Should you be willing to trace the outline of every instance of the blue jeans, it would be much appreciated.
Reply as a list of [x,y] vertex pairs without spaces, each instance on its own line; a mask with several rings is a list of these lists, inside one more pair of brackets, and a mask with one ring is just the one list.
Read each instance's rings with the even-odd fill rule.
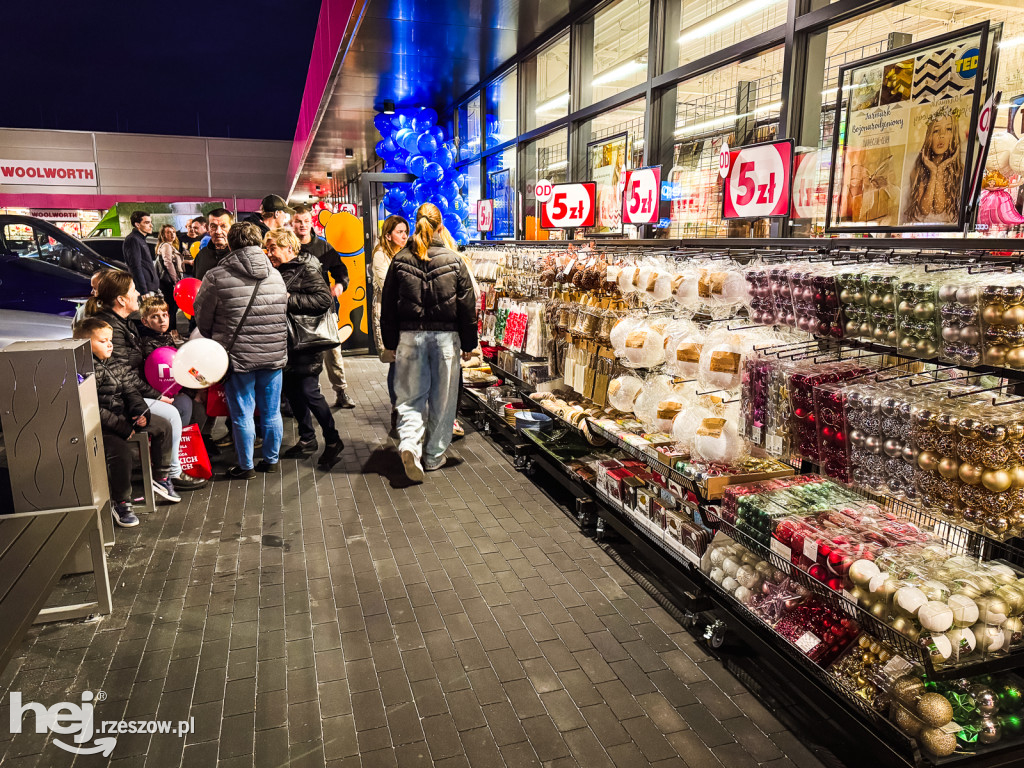
[[456,411],[460,376],[460,340],[457,332],[422,331],[418,332],[402,331],[396,353],[395,376],[396,407],[398,414],[399,451],[409,450],[418,457],[422,457],[424,465],[435,466],[443,462],[445,451],[450,444]]
[[[145,401],[150,409],[149,418],[159,424],[161,429],[166,431],[169,439],[165,441],[166,451],[164,456],[153,458],[155,472],[159,479],[160,474],[166,471],[166,476],[170,478],[180,477],[182,473],[179,454],[179,448],[183,425],[181,413],[177,407],[177,396],[174,404],[168,404],[158,400],[146,398]],[[181,397],[188,399],[186,395],[179,393]]]
[[239,468],[252,470],[255,437],[254,412],[258,406],[261,414],[263,444],[262,449],[263,459],[270,464],[277,463],[283,435],[283,422],[280,411],[282,384],[282,370],[259,370],[243,373],[233,372],[225,384],[225,394],[231,418]]

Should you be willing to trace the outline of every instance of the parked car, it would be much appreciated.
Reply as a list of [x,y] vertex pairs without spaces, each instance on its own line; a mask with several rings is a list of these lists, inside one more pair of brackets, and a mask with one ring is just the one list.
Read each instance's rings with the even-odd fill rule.
[[72,334],[72,317],[24,311],[0,309],[0,348],[17,341],[57,340],[70,338]]
[[[111,263],[115,262],[122,263],[124,236],[96,236],[83,238],[82,242],[99,254],[102,258]],[[147,239],[151,254],[155,260],[157,237],[150,235]]]
[[90,291],[89,278],[97,270],[104,267],[124,269],[125,265],[119,260],[106,259],[89,246],[49,222],[28,216],[0,215],[0,309],[31,311],[49,314],[73,315],[76,307],[72,299],[89,297]]

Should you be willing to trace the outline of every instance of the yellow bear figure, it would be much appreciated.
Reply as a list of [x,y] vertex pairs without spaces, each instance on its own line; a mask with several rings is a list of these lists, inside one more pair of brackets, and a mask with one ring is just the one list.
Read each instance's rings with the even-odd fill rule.
[[331,213],[325,210],[319,213],[319,220],[324,226],[326,240],[339,254],[348,271],[350,281],[348,287],[339,299],[339,333],[343,343],[352,335],[356,328],[364,335],[368,334],[366,296],[366,259],[363,244],[364,233],[361,219],[347,212]]

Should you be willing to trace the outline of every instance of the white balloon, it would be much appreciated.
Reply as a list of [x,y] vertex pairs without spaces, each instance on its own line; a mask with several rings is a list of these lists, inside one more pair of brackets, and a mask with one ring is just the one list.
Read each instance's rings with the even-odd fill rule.
[[227,352],[222,345],[212,339],[198,338],[189,341],[179,348],[172,363],[171,372],[175,381],[183,387],[191,389],[204,389],[220,381],[227,372],[229,361]]

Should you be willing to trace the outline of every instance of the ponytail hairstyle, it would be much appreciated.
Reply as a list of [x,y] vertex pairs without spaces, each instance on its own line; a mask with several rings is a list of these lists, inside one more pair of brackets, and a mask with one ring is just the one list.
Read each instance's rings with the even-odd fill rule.
[[419,208],[416,214],[415,231],[407,244],[410,251],[422,261],[429,261],[428,250],[435,236],[443,227],[442,215],[437,207],[431,203],[424,203]]
[[129,272],[121,270],[107,270],[102,273],[97,282],[96,294],[87,301],[85,307],[85,316],[92,316],[103,310],[113,310],[119,297],[128,294],[133,283],[133,278]]

